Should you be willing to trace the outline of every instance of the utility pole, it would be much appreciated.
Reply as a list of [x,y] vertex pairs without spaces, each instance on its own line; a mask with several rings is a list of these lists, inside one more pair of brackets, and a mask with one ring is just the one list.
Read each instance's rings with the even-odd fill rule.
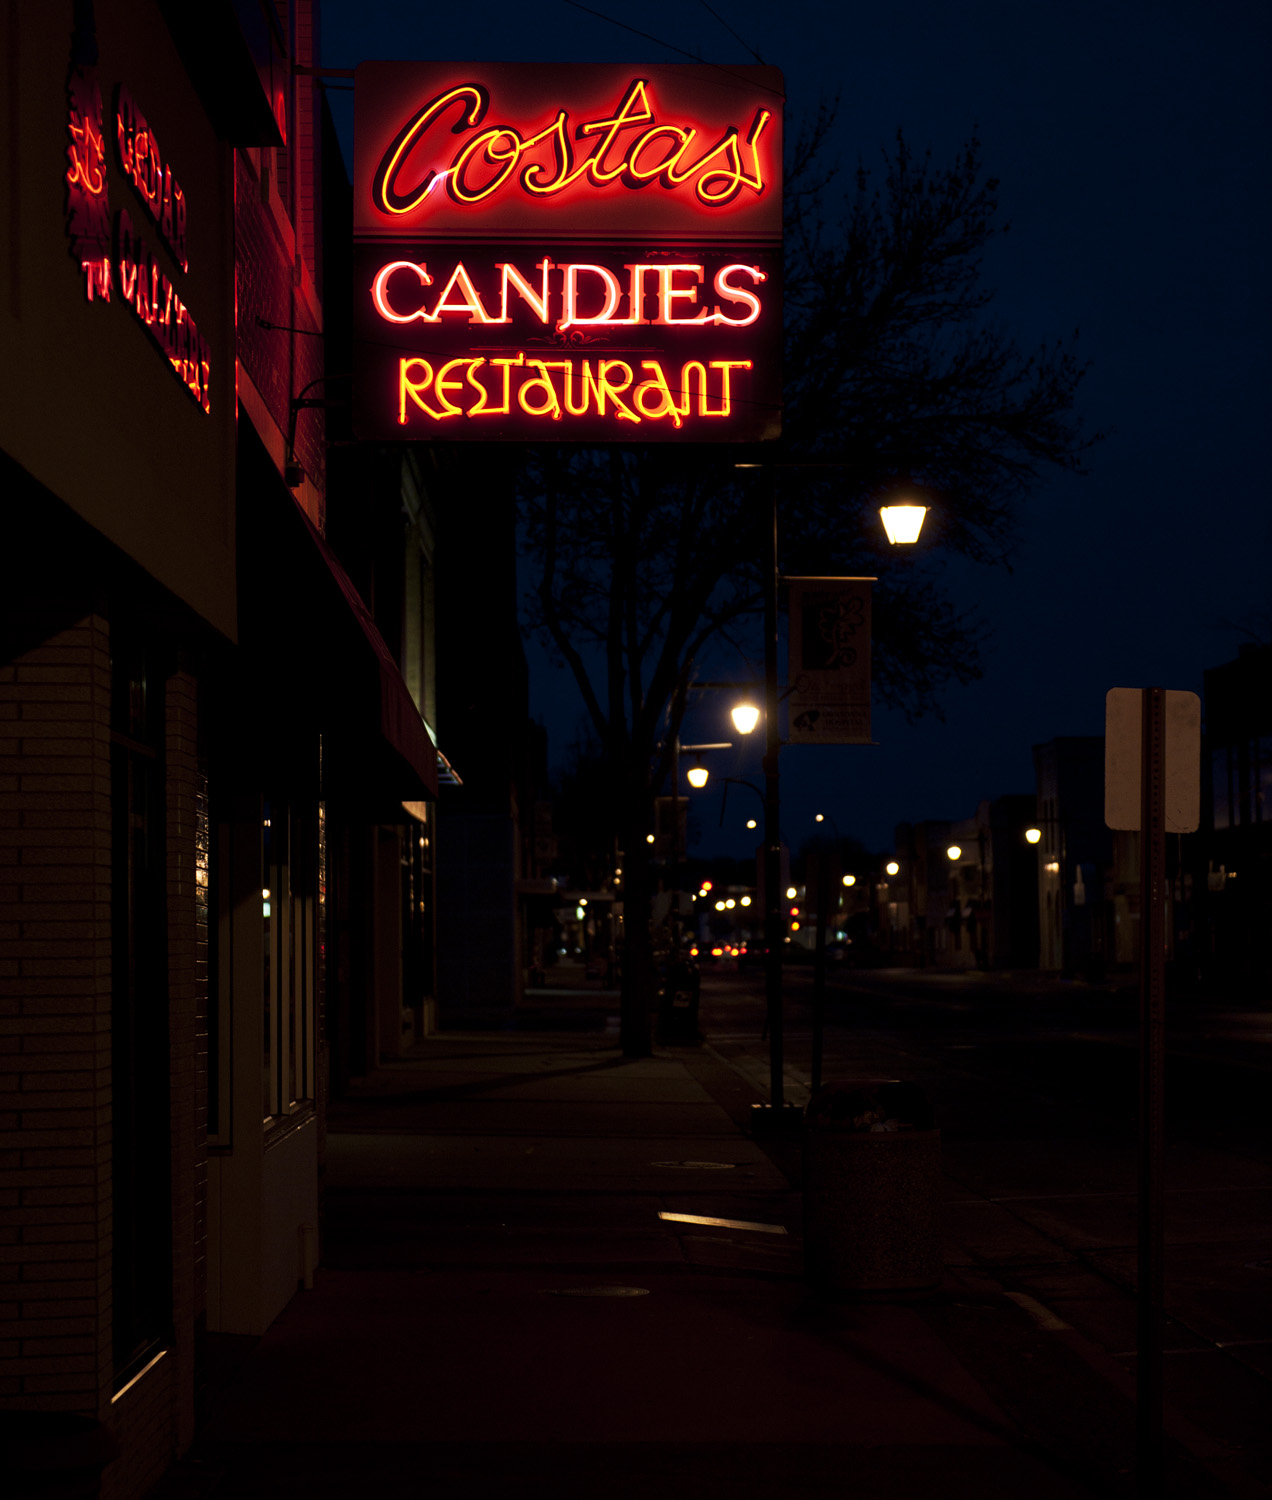
[[770,1053],[770,1105],[775,1123],[784,1107],[784,1044],[782,1010],[781,849],[779,758],[780,753],[778,667],[778,565],[776,475],[771,467],[764,468],[762,528],[767,532],[768,548],[764,600],[765,688],[765,751],[763,763],[765,782],[765,868],[766,1006]]

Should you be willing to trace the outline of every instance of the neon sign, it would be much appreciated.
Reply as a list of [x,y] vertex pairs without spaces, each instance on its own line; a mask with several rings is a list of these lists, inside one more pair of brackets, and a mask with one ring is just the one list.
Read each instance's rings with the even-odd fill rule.
[[[412,308],[412,277],[421,289],[434,283],[424,262],[392,261],[381,268],[372,283],[371,296],[377,312],[387,322],[403,325],[413,322],[438,323],[450,314],[466,314],[470,323],[499,326],[512,323],[509,298],[514,291],[540,322],[561,332],[580,327],[619,327],[688,325],[749,326],[759,317],[763,305],[753,291],[733,283],[734,276],[758,285],[769,277],[756,265],[732,264],[717,269],[712,282],[714,293],[724,301],[694,312],[681,311],[679,305],[695,306],[704,276],[704,265],[691,263],[626,263],[624,283],[606,266],[589,263],[569,263],[559,266],[546,258],[535,266],[542,279],[537,291],[512,262],[498,262],[496,268],[501,274],[497,317],[491,316],[463,261],[459,259],[429,312],[427,300]],[[549,311],[554,299],[549,280],[560,271],[559,315],[554,322]],[[587,281],[601,297],[600,310],[585,315]],[[654,281],[655,317],[648,316],[649,280]],[[626,297],[627,316],[614,316]],[[675,286],[677,275],[688,278],[688,285]],[[402,295],[402,281],[407,282],[407,295]]]
[[724,257],[728,247],[698,247],[694,253],[648,251],[636,259],[630,246],[580,246],[588,260],[561,260],[528,249],[506,259],[488,246],[455,246],[417,260],[396,253],[398,245],[375,243],[355,249],[359,378],[354,385],[357,429],[384,437],[478,438],[648,441],[678,434],[703,441],[772,434],[777,420],[780,329],[776,252],[752,250],[747,262]]
[[731,417],[734,371],[751,371],[751,360],[690,361],[671,371],[659,360],[639,360],[640,376],[627,359],[548,359],[519,353],[513,357],[454,357],[437,367],[421,357],[400,357],[398,423],[404,428],[417,410],[436,423],[455,417],[510,417],[516,408],[531,419],[544,418],[560,423],[565,417],[607,416],[637,426],[666,419],[678,431],[691,413],[703,419]]
[[84,273],[87,300],[110,300],[111,215],[102,116],[102,100],[95,69],[89,66],[73,67],[68,82],[68,130],[66,182],[66,220],[72,255]]
[[210,361],[208,347],[167,275],[159,268],[145,242],[135,234],[127,210],[120,210],[117,219],[116,271],[120,295],[174,369],[174,373],[205,412],[210,412]]
[[[176,288],[122,207],[111,217],[101,94],[94,68],[73,66],[68,84],[67,223],[71,252],[84,272],[86,300],[110,303],[114,289],[167,361],[180,382],[203,412],[210,412],[210,351]],[[187,272],[185,196],[159,149],[153,133],[125,86],[117,88],[114,127],[117,166],[134,190],[182,272]]]
[[186,204],[184,194],[172,173],[171,166],[164,163],[154,133],[136,106],[128,89],[121,84],[116,91],[116,148],[119,165],[134,187],[152,221],[183,272],[189,270],[186,250]]
[[[570,129],[570,111],[560,107],[549,125],[525,137],[513,124],[490,125],[461,144],[445,168],[417,167],[417,156],[428,162],[441,132],[429,129],[459,111],[451,133],[472,131],[486,119],[491,95],[482,84],[466,83],[444,90],[412,114],[383,152],[373,178],[372,197],[375,209],[392,216],[408,215],[421,207],[439,181],[456,204],[478,204],[506,186],[514,185],[533,198],[552,198],[580,181],[597,188],[618,181],[633,190],[657,181],[668,192],[688,184],[699,202],[709,207],[725,207],[745,188],[760,197],[766,190],[758,143],[775,116],[772,108],[758,107],[743,142],[736,126],[726,127],[715,142],[698,151],[699,126],[657,122],[646,78],[632,78],[620,102],[608,117],[586,121]],[[399,184],[414,177],[416,183],[403,190]],[[573,141],[581,143],[577,161]]]
[[781,257],[781,77],[774,69],[661,66],[645,68],[377,63],[358,68],[355,105],[355,432],[361,438],[522,441],[760,441],[780,431]]

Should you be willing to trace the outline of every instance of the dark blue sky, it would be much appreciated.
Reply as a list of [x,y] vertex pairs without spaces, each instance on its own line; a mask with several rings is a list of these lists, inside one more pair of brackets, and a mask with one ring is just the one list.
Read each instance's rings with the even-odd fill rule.
[[[873,848],[887,848],[896,821],[970,816],[980,798],[1033,789],[1031,746],[1058,735],[1102,733],[1105,690],[1153,683],[1200,691],[1203,669],[1234,656],[1244,624],[1272,633],[1272,521],[1267,470],[1269,299],[1270,26],[1262,3],[1092,3],[1088,0],[901,0],[871,8],[793,0],[779,6],[719,1],[714,7],[749,44],[786,74],[788,129],[824,95],[841,94],[837,140],[845,163],[875,156],[897,127],[945,157],[976,127],[1012,231],[993,251],[986,280],[999,291],[993,312],[1028,345],[1081,328],[1081,349],[1093,363],[1083,402],[1090,425],[1110,434],[1092,456],[1090,476],[1051,481],[1022,507],[1014,572],[951,564],[951,585],[994,626],[982,682],[944,693],[945,722],[876,713],[874,747],[783,752],[784,832],[796,848],[821,809]],[[672,62],[686,59],[559,1],[439,7],[377,0],[323,0],[323,61],[336,68],[372,58]],[[697,0],[651,0],[639,9],[598,3],[596,9],[716,63],[753,60]],[[534,711],[548,722],[559,755],[582,708],[567,678],[535,664]],[[698,815],[704,847],[750,852],[743,802],[730,800],[726,844],[709,791]],[[685,739],[728,739],[722,710],[695,714]],[[332,93],[344,141],[351,142],[352,94]],[[759,770],[753,754],[735,768]]]

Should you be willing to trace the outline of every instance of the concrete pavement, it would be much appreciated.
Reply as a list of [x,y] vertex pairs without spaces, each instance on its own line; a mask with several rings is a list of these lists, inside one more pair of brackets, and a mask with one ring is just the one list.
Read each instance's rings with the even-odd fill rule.
[[[649,1060],[622,1061],[602,1005],[591,1029],[439,1035],[372,1076],[329,1113],[323,1256],[314,1290],[300,1293],[259,1343],[227,1350],[242,1361],[220,1384],[194,1452],[167,1477],[162,1500],[277,1496],[280,1489],[318,1496],[421,1496],[440,1486],[467,1496],[702,1497],[1032,1497],[1047,1500],[1130,1493],[1121,1393],[1080,1344],[1040,1324],[1037,1299],[1011,1300],[983,1268],[983,1256],[953,1267],[941,1291],[924,1303],[830,1304],[814,1298],[802,1283],[797,1152],[758,1145],[744,1130],[755,1092],[745,1073],[708,1048],[666,1048]],[[1172,1494],[1197,1496],[1226,1493],[1187,1452],[1172,1448]],[[1077,1412],[1090,1440],[1067,1444],[1035,1417],[1038,1403]],[[966,1186],[949,1183],[947,1213],[960,1224],[972,1211]],[[978,1230],[985,1242],[1021,1232],[1010,1215]],[[660,1218],[660,1212],[729,1220],[725,1226]],[[1018,1401],[1012,1389],[1032,1382],[1038,1401]]]

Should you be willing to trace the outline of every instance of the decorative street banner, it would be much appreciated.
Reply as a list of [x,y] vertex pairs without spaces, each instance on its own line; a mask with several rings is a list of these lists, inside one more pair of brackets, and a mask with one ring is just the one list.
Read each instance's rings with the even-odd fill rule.
[[780,433],[782,77],[767,67],[368,63],[357,68],[355,88],[355,431],[361,439],[541,441],[759,441]]
[[788,622],[789,744],[871,744],[871,680],[870,676],[871,578],[797,578],[785,580],[789,586]]

